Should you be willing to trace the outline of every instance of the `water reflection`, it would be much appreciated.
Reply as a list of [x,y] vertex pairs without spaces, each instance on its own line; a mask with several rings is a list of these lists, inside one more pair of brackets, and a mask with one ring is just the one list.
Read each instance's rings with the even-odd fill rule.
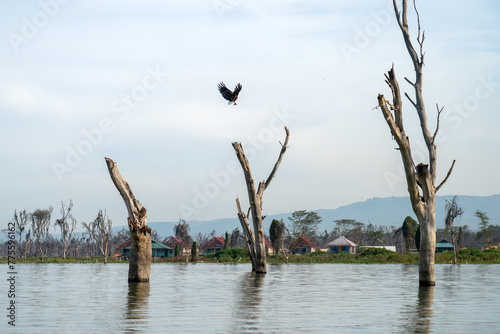
[[417,300],[413,307],[407,313],[407,322],[405,327],[408,333],[431,333],[433,332],[431,328],[433,324],[434,310],[433,311],[434,299],[434,285],[429,287],[418,287],[418,293]]
[[[153,280],[149,283],[126,283],[128,266],[118,264],[98,265],[20,264],[19,279],[16,283],[16,304],[19,317],[16,322],[16,329],[18,333],[192,333],[429,333],[498,333],[500,308],[499,289],[500,265],[436,265],[436,277],[440,279],[436,287],[418,288],[418,265],[363,265],[359,264],[305,265],[270,265],[267,276],[250,274],[250,264],[227,265],[217,264],[176,265],[155,264]],[[9,291],[8,281],[4,278],[0,283],[0,291]],[[0,333],[8,332],[5,321],[0,327]],[[0,265],[0,270],[8,271],[6,265]]]
[[144,329],[148,322],[149,316],[150,283],[144,282],[136,283],[130,282],[128,286],[128,292],[125,316],[126,330],[128,332],[134,332],[141,333],[145,332]]
[[257,330],[262,319],[262,292],[266,274],[246,273],[239,278],[240,283],[237,286],[238,291],[235,292],[236,298],[233,319],[235,319],[232,332],[236,332],[240,333],[245,332],[254,332]]
[[415,333],[431,333],[430,328],[432,325],[433,312],[434,296],[434,292],[435,286],[431,286],[427,287],[419,287],[418,293],[417,312],[418,317],[417,320]]

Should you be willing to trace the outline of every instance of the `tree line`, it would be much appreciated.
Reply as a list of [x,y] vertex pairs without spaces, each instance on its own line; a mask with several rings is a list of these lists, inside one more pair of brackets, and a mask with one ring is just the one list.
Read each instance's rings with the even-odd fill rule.
[[[81,222],[84,232],[74,233],[78,221],[72,214],[73,203],[71,199],[68,204],[62,201],[58,216],[54,221],[53,207],[39,209],[29,212],[25,210],[15,211],[11,222],[15,228],[17,257],[22,260],[31,257],[91,258],[99,256],[106,259],[119,251],[118,247],[131,237],[127,228],[116,231],[112,231],[112,221],[107,215],[106,210],[99,210],[93,220],[88,223]],[[419,223],[409,216],[404,219],[401,226],[378,226],[370,223],[366,224],[352,219],[335,220],[331,229],[320,230],[321,217],[315,211],[299,210],[292,213],[286,224],[283,220],[273,220],[265,236],[272,244],[276,254],[280,254],[295,240],[304,235],[320,248],[325,249],[327,244],[342,235],[360,246],[396,246],[397,252],[405,252],[418,249],[419,241]],[[446,239],[457,248],[475,248],[482,249],[489,246],[500,244],[500,226],[490,224],[487,213],[477,210],[474,215],[478,218],[479,231],[473,231],[469,225],[453,226],[448,213],[445,219],[446,227],[436,230],[436,240]],[[209,233],[199,232],[191,236],[189,223],[181,218],[173,229],[173,236],[181,238],[186,246],[191,247],[195,241],[195,248],[201,248],[218,234],[214,229]],[[227,231],[224,236],[226,248],[246,248],[244,236],[238,227],[231,231]],[[172,236],[161,236],[156,230],[152,230],[152,239],[164,243]],[[456,197],[451,203],[454,214],[464,212],[456,203]],[[7,255],[7,246],[4,242],[1,251],[3,257]],[[54,237],[51,232],[60,232],[59,237]]]
[[[31,257],[38,257],[42,258],[53,257],[87,257],[104,256],[106,262],[112,251],[130,237],[127,229],[112,233],[112,221],[108,216],[105,210],[99,210],[93,221],[80,223],[84,231],[76,233],[75,230],[79,221],[72,215],[73,203],[72,199],[68,203],[61,201],[60,214],[52,224],[52,218],[54,218],[54,211],[52,206],[42,209],[35,209],[32,213],[25,210],[15,211],[9,226],[13,226],[15,237],[17,258],[22,260]],[[2,255],[6,256],[7,243],[3,243],[2,248]],[[53,237],[53,232],[60,232],[60,238]],[[6,234],[9,229],[3,230]]]

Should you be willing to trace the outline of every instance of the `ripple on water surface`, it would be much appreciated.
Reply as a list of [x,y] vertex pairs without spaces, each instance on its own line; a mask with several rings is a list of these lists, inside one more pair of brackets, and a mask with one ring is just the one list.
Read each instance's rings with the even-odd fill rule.
[[[19,264],[16,285],[16,328],[9,327],[4,319],[0,325],[1,332],[36,333],[150,333],[161,332],[184,333],[357,333],[497,333],[500,326],[500,303],[498,278],[500,274],[500,265],[436,265],[437,286],[433,288],[418,288],[418,267],[413,265],[309,264],[269,265],[267,275],[251,275],[249,264],[152,264],[151,283],[127,284],[128,264]],[[7,280],[1,280],[0,291],[8,291]]]

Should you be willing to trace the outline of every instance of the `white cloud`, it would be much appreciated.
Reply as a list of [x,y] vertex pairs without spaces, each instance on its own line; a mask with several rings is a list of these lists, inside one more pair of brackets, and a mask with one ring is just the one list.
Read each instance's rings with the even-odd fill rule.
[[[138,5],[134,2],[73,2],[65,7],[15,54],[5,38],[0,44],[7,51],[0,54],[0,109],[2,113],[2,154],[9,162],[2,165],[2,175],[16,175],[6,183],[0,214],[7,222],[14,209],[51,205],[58,206],[61,199],[73,198],[83,217],[93,216],[99,208],[107,208],[109,216],[124,217],[123,203],[109,182],[102,157],[109,156],[115,159],[133,187],[149,205],[150,220],[175,220],[179,218],[178,204],[192,202],[194,189],[202,189],[211,179],[209,173],[224,170],[234,156],[230,142],[243,141],[249,150],[253,140],[271,127],[276,129],[251,163],[256,178],[266,177],[276,158],[283,135],[280,122],[271,123],[276,111],[285,108],[292,117],[288,125],[291,131],[290,148],[266,197],[266,204],[276,212],[307,208],[335,207],[365,198],[405,194],[405,182],[391,186],[384,176],[388,173],[399,175],[400,158],[379,110],[374,110],[377,93],[390,94],[382,76],[394,62],[402,89],[412,92],[402,77],[413,77],[413,70],[394,19],[387,23],[381,17],[390,1],[373,2],[360,1],[274,2],[243,1],[219,15],[213,3],[157,1]],[[448,136],[438,147],[440,173],[446,173],[450,160],[457,157],[456,177],[447,184],[445,191],[488,195],[500,187],[492,167],[499,164],[498,106],[500,102],[499,47],[491,42],[500,34],[500,26],[493,13],[498,12],[498,5],[485,1],[474,2],[419,3],[423,27],[426,31],[426,60],[424,90],[430,125],[435,124],[435,102],[445,106],[451,118],[442,122],[442,132]],[[110,118],[114,127],[60,183],[51,167],[53,161],[65,162],[68,146],[74,148],[86,138],[82,131],[95,129],[104,118]],[[113,103],[141,84],[148,67],[160,66],[169,76],[123,119],[112,111]],[[234,194],[245,195],[244,183],[240,174],[198,215],[198,219],[223,217],[234,214]],[[0,35],[22,31],[22,16],[31,17],[39,8],[36,3],[28,6],[13,1],[0,5]],[[481,78],[493,77],[490,95],[475,105],[466,117],[458,107],[472,101]],[[244,86],[237,106],[229,106],[216,89],[221,80],[231,87],[240,82]],[[408,104],[405,119],[407,131],[417,151],[421,135],[415,114]],[[354,45],[358,50],[349,61],[341,51],[342,43]],[[483,172],[472,181],[477,159],[482,160]],[[359,44],[359,32],[370,35],[364,46]]]

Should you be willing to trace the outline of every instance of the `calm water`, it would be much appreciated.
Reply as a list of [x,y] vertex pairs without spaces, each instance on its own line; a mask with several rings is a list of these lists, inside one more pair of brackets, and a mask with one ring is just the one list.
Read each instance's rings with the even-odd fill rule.
[[[358,264],[280,265],[268,266],[268,275],[252,277],[249,273],[251,266],[246,264],[152,264],[151,283],[127,284],[128,264],[26,264],[17,266],[16,297],[16,328],[7,325],[8,289],[6,278],[0,281],[1,305],[2,310],[0,333],[255,333],[500,333],[500,265],[436,265],[437,284],[436,288],[418,289],[418,267],[413,265],[364,265]],[[7,277],[7,265],[0,265],[3,275]]]

